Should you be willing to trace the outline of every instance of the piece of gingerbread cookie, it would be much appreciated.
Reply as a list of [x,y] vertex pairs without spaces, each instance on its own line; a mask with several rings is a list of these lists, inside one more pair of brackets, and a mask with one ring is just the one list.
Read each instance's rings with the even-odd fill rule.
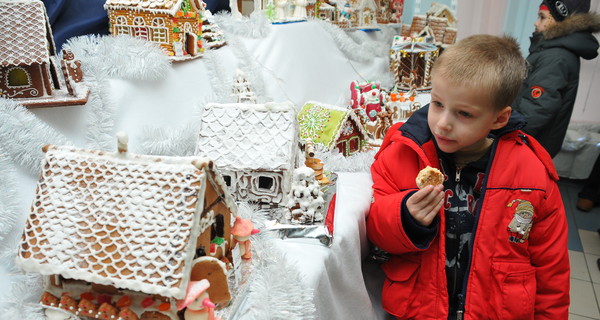
[[416,183],[420,190],[421,189],[428,185],[432,185],[435,186],[439,184],[443,184],[444,178],[443,174],[437,169],[429,166],[427,166],[419,172],[416,178]]

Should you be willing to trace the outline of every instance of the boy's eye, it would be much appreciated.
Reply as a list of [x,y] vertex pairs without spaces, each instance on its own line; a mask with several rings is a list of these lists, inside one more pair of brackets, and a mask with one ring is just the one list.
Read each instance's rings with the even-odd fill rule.
[[464,111],[459,111],[459,115],[460,115],[466,118],[471,118],[472,116],[473,115],[469,113]]
[[438,101],[433,101],[432,104],[436,107],[443,107],[442,103]]

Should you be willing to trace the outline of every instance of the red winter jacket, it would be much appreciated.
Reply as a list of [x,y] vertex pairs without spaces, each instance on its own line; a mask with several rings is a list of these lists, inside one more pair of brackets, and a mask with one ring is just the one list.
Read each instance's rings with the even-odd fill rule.
[[[476,229],[473,233],[471,263],[467,277],[464,319],[567,319],[569,302],[569,267],[567,243],[567,226],[564,208],[556,181],[558,177],[549,155],[536,141],[523,135],[514,122],[521,123],[522,117],[514,112],[508,126],[496,132],[497,148],[492,151],[486,179],[481,193],[479,210],[476,214]],[[400,319],[448,319],[448,295],[445,271],[445,223],[443,207],[439,215],[440,219],[437,235],[425,249],[416,248],[404,231],[400,214],[403,197],[417,189],[415,178],[420,170],[426,166],[439,167],[438,156],[426,122],[427,108],[423,108],[398,130],[398,125],[390,129],[371,169],[373,181],[374,198],[367,220],[367,235],[374,244],[391,254],[391,259],[382,265],[386,278],[383,290],[382,302],[385,309]],[[521,244],[508,240],[511,235],[507,228],[516,213],[513,199],[530,201],[534,209],[533,223],[527,240]]]

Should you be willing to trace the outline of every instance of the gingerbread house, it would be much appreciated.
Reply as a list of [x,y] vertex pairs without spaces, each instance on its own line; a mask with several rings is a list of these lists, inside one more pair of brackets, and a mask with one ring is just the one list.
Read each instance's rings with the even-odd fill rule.
[[90,89],[80,83],[82,79],[80,65],[71,52],[64,53],[63,62],[58,58],[44,4],[37,0],[18,0],[14,1],[0,0],[0,56],[0,97],[15,99],[23,105],[30,107],[85,104]]
[[210,277],[212,291],[210,295],[214,302],[225,304],[230,298],[224,260],[231,253],[232,239],[230,231],[237,208],[221,176],[211,161],[195,157],[161,157],[129,154],[122,148],[116,153],[56,146],[46,146],[41,175],[28,219],[22,237],[16,261],[21,270],[40,273],[46,277],[46,286],[42,301],[50,318],[50,313],[65,312],[87,318],[114,319],[178,319],[176,301],[185,297],[188,282]]
[[446,19],[448,27],[456,27],[457,20],[453,12],[448,5],[436,2],[433,2],[427,12],[427,14],[430,14],[432,16]]
[[267,206],[278,206],[286,203],[290,187],[293,170],[297,165],[298,150],[297,139],[296,110],[291,103],[245,104],[241,103],[222,104],[210,103],[201,108],[199,137],[197,141],[196,154],[214,159],[218,163],[227,185],[237,200],[257,203]]
[[330,151],[336,149],[345,156],[349,156],[355,153],[362,151],[366,144],[367,134],[363,128],[359,119],[353,110],[345,108],[312,101],[306,103],[298,114],[299,134],[299,138],[303,141],[311,140],[316,144],[320,144]]
[[[414,16],[411,25],[403,25],[401,33],[402,37],[431,37],[430,42],[442,47],[456,43],[457,30],[449,21],[446,17],[447,15],[439,13],[442,16],[437,16],[432,13],[427,13],[427,15],[418,15]],[[441,11],[446,13],[446,10]]]
[[439,54],[439,48],[433,44],[426,42],[426,38],[405,37],[395,36],[392,45],[390,52],[390,67],[395,80],[395,90],[408,91],[414,90],[427,91],[431,89],[431,77],[430,72],[434,62]]
[[175,61],[182,61],[200,57],[203,51],[202,40],[202,18],[203,4],[202,0],[107,0],[104,7],[108,12],[111,35],[127,35],[153,42],[160,46]]

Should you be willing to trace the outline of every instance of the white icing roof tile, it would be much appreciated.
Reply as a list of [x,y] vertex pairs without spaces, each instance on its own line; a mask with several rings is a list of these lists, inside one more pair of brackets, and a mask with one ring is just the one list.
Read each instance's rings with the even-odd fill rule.
[[181,7],[183,0],[106,0],[104,7],[105,9],[118,10],[123,10],[127,9],[132,10],[146,11],[150,12],[163,13],[174,15]]
[[50,274],[60,274],[65,277],[114,286],[141,292],[179,298],[184,296],[195,251],[195,241],[199,234],[199,208],[203,207],[206,173],[192,165],[192,158],[128,156],[63,147],[51,147],[46,153],[41,176],[28,220],[24,231],[17,261],[22,270]]
[[201,122],[196,154],[214,159],[218,166],[230,170],[291,170],[295,161],[297,137],[296,111],[293,105],[289,103],[247,104],[217,104],[213,103],[203,107],[201,111]]
[[31,65],[35,63],[40,64],[44,62],[49,62],[49,45],[47,36],[50,32],[44,5],[41,1],[34,0],[14,1],[0,0],[0,66],[19,65]]

